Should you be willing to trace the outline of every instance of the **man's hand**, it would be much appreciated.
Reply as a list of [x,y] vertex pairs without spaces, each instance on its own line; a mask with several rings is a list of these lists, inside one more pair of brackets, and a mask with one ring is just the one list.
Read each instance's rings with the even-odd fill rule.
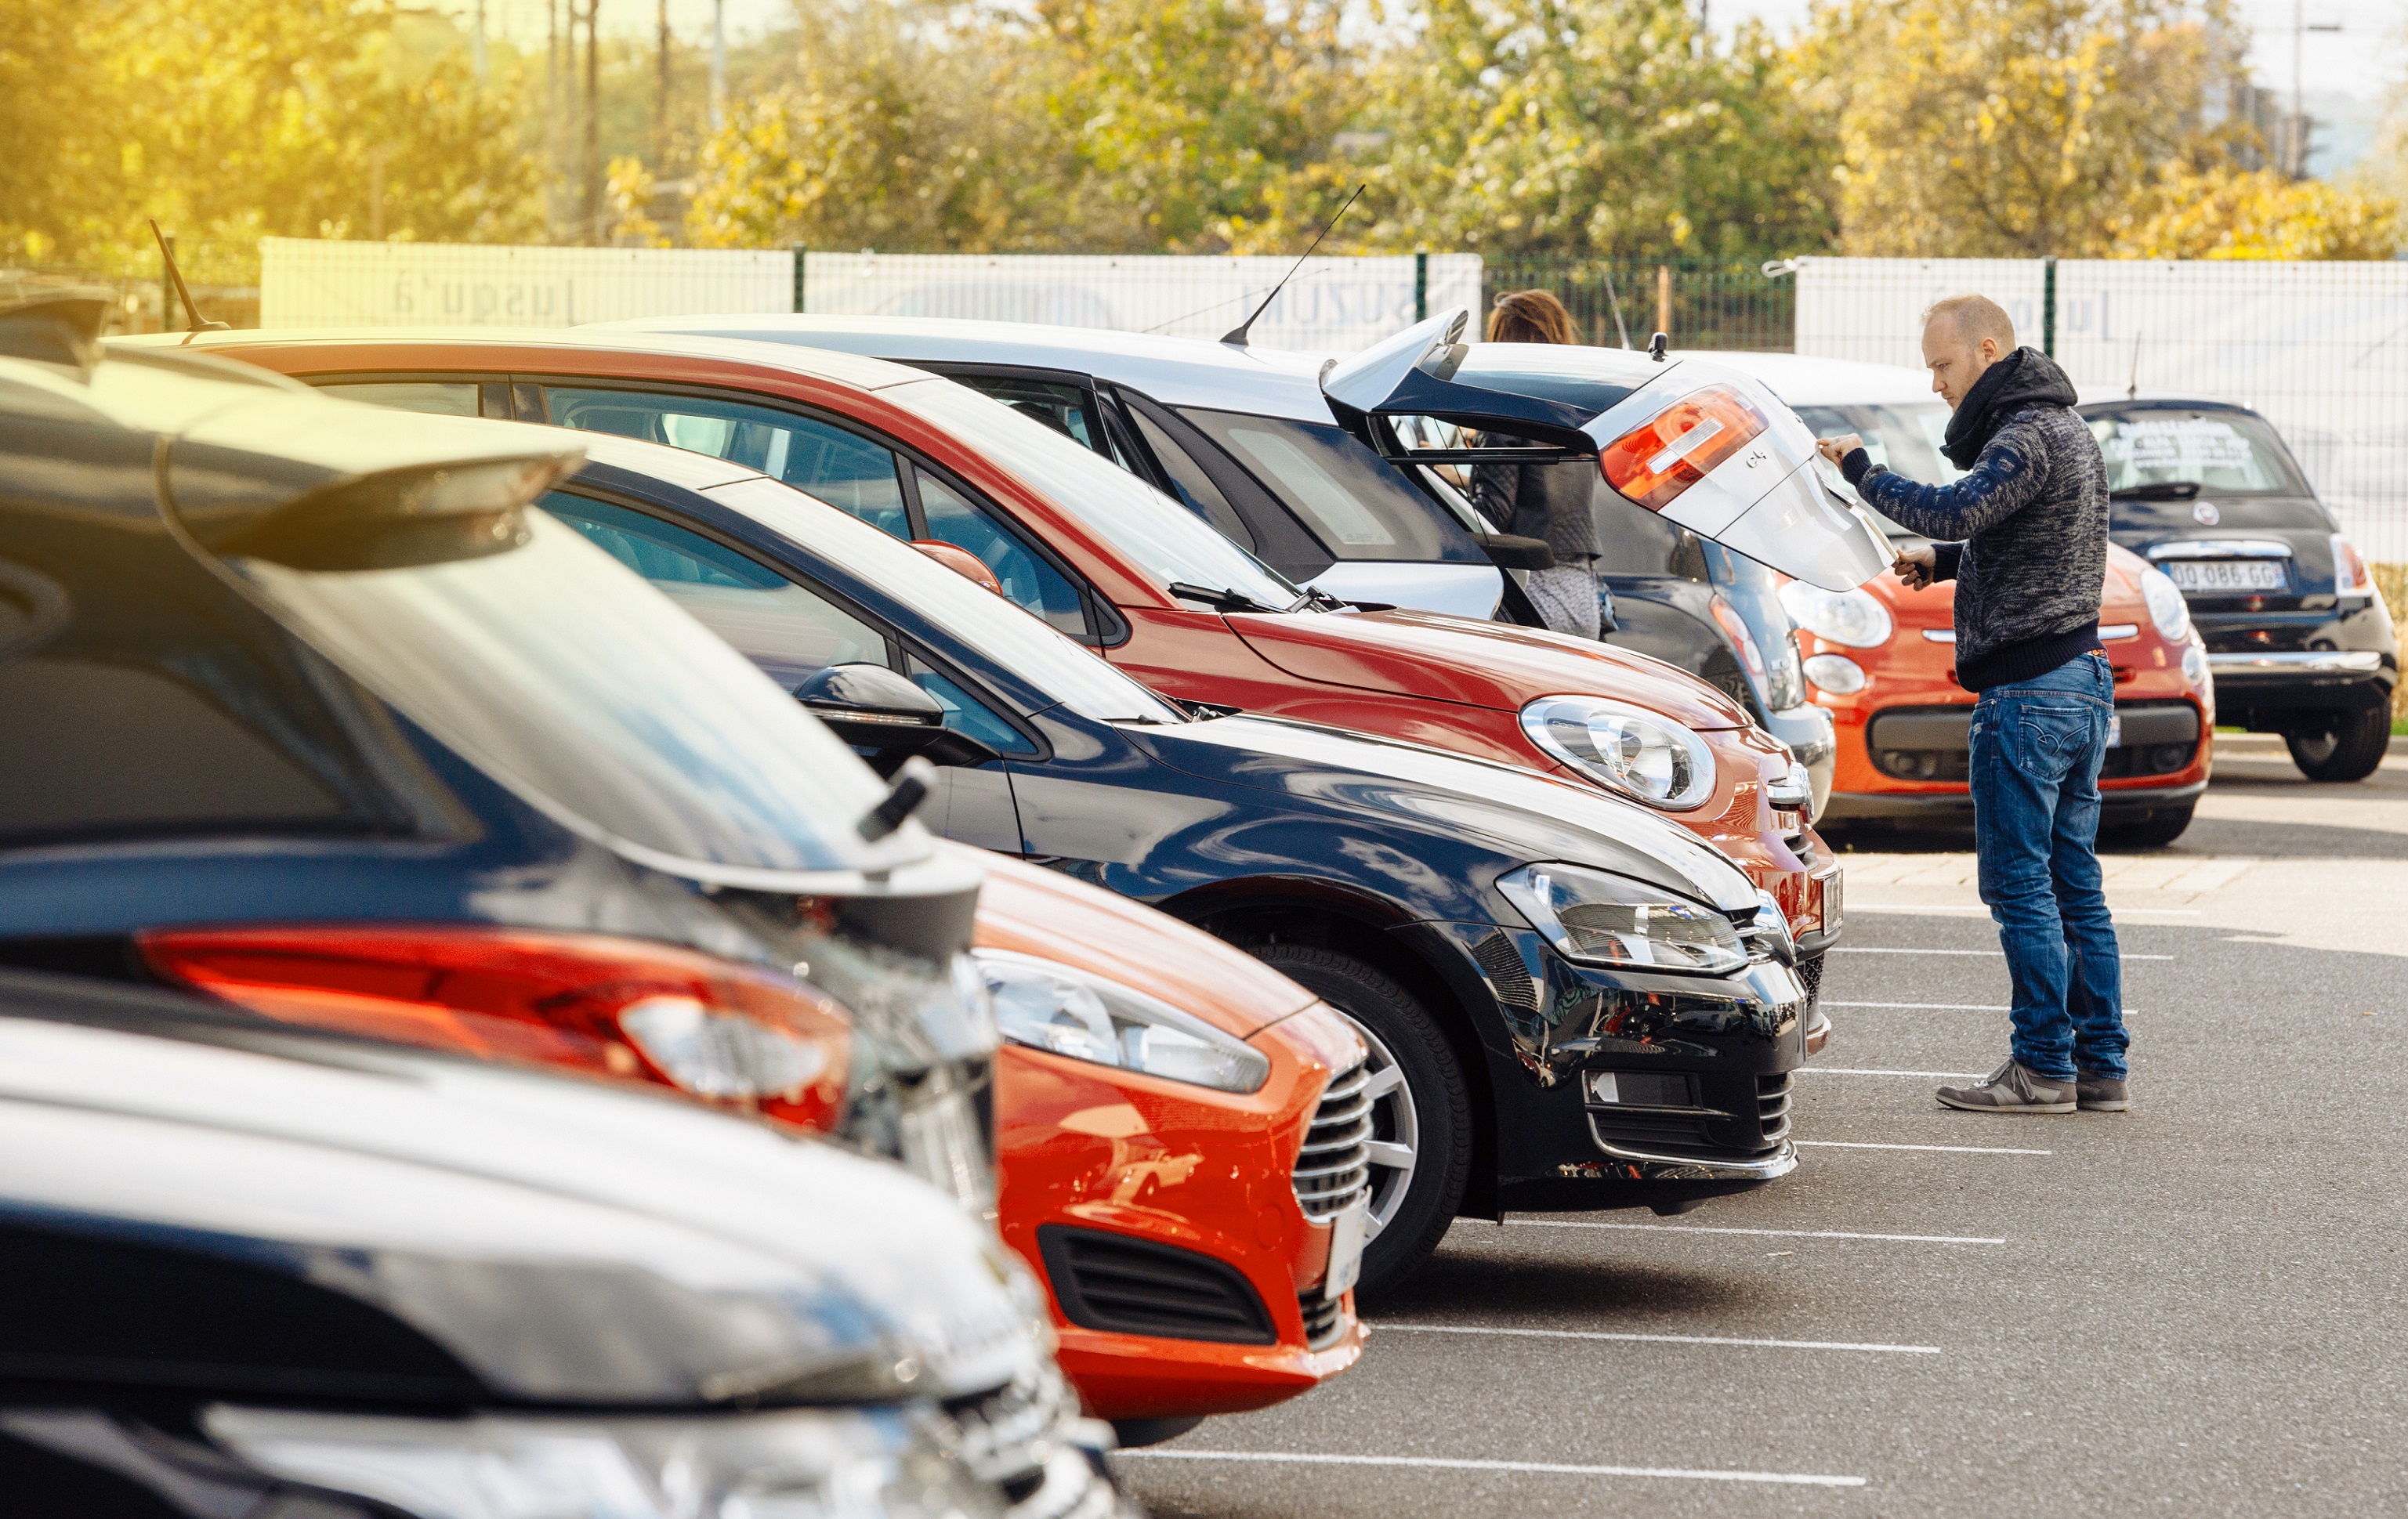
[[1921,590],[1933,583],[1933,573],[1936,566],[1936,551],[1930,543],[1924,543],[1901,551],[1893,566],[1894,573],[1909,589]]
[[1818,451],[1829,462],[1836,466],[1841,465],[1849,452],[1863,446],[1860,436],[1852,433],[1818,439],[1816,445]]

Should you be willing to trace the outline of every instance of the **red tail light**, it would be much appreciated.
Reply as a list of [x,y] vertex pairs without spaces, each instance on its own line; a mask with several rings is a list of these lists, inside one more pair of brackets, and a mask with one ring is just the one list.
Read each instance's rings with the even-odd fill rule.
[[1602,449],[1599,465],[1606,480],[1619,493],[1651,511],[1661,511],[1685,490],[1767,429],[1767,419],[1752,401],[1730,386],[1715,385],[1692,394]]
[[852,1021],[841,1005],[791,978],[674,946],[612,937],[460,925],[308,924],[171,929],[138,934],[139,949],[154,970],[270,1018],[489,1058],[546,1063],[619,1077],[646,1079],[816,1129],[830,1129],[841,1115],[847,1084]]

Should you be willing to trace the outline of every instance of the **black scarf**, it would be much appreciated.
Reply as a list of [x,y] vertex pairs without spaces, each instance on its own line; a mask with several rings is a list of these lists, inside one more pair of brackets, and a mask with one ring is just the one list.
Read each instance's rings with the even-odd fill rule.
[[2041,404],[2072,407],[2079,397],[2069,378],[2045,353],[2022,346],[1986,369],[1953,413],[1945,433],[1942,452],[1958,469],[1970,469],[2004,422],[2020,407]]

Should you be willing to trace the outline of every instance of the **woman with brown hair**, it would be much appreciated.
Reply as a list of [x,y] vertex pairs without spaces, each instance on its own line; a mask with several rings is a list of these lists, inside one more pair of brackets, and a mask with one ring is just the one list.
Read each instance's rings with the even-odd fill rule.
[[[1555,554],[1554,567],[1528,572],[1525,591],[1548,629],[1593,639],[1612,624],[1601,605],[1602,591],[1594,567],[1599,550],[1591,500],[1599,477],[1593,461],[1544,465],[1498,464],[1477,466],[1472,473],[1472,496],[1477,507],[1503,532],[1545,540]],[[1542,289],[1499,294],[1494,301],[1485,330],[1486,341],[1570,344],[1576,342],[1570,316],[1556,297]],[[1484,440],[1498,446],[1518,446],[1528,440],[1491,434]]]

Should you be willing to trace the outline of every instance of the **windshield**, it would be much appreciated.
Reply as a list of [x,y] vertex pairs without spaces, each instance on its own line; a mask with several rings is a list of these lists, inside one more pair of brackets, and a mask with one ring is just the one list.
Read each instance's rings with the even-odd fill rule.
[[944,429],[1015,474],[1140,566],[1167,581],[1237,593],[1268,609],[1286,610],[1305,600],[1298,588],[1167,496],[1063,434],[959,383],[934,379],[888,388],[880,394]]
[[1460,536],[1388,465],[1351,435],[1335,425],[1197,408],[1182,408],[1180,413],[1234,455],[1251,474],[1311,527],[1325,547],[1340,559],[1425,562],[1443,559]]
[[[1860,437],[1870,461],[1919,483],[1948,484],[1965,476],[1940,452],[1952,411],[1943,402],[1890,405],[1810,406],[1796,408],[1799,415],[1819,438],[1855,433]],[[1867,508],[1868,512],[1888,536],[1910,539],[1921,537]],[[1841,484],[1836,472],[1823,466],[1847,500],[1856,502],[1856,494]]]
[[705,492],[859,578],[1078,713],[1098,722],[1182,723],[1185,717],[1091,651],[1002,597],[977,587],[906,544],[792,487],[758,476]]
[[2309,494],[2274,431],[2259,417],[2238,411],[2190,411],[2151,408],[2088,418],[2105,460],[2111,493],[2159,482],[2190,482],[2213,495]]
[[853,825],[886,791],[872,770],[742,656],[603,552],[546,512],[527,511],[528,542],[510,552],[406,569],[312,573],[248,558],[234,563],[316,647],[481,769],[615,838],[674,861],[788,871],[890,868],[927,854],[927,837],[913,824],[876,845],[865,844]]

